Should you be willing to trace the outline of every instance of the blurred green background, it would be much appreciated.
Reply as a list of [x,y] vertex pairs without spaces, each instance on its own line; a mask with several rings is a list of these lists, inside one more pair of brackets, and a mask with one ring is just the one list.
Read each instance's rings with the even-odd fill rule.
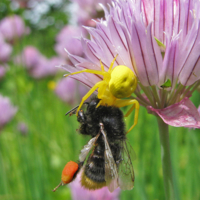
[[[65,116],[65,113],[72,108],[59,99],[52,90],[48,89],[48,82],[58,80],[63,74],[59,72],[56,76],[38,80],[34,79],[29,76],[25,68],[17,67],[15,63],[10,61],[9,65],[10,67],[5,76],[0,82],[1,94],[9,97],[14,105],[18,106],[18,111],[13,120],[6,125],[0,134],[0,200],[53,200],[53,199],[66,200],[71,199],[70,189],[67,187],[61,187],[54,194],[51,190],[60,182],[61,172],[66,163],[71,160],[76,161],[81,150],[90,138],[80,135],[76,130],[80,126],[76,121],[76,116]],[[162,173],[160,143],[159,141],[157,123],[154,116],[147,113],[146,109],[140,108],[139,121],[137,126],[128,134],[128,138],[136,153],[137,158],[134,162],[135,175],[136,177],[134,190],[128,191],[121,191],[120,200],[130,199],[145,200],[160,200],[164,199],[164,193]],[[200,140],[199,130],[195,130],[186,128],[178,128],[170,127],[170,132],[171,152],[176,181],[181,199],[186,200],[196,200],[200,199]],[[18,41],[14,48],[13,54],[20,53],[25,45],[35,45],[42,53],[48,57],[55,55],[53,48],[55,41],[55,36],[59,31],[59,27],[55,28],[56,21],[59,20],[61,26],[68,22],[68,14],[63,10],[61,13],[61,7],[53,7],[48,12],[42,15],[41,20],[44,20],[50,16],[56,17],[55,23],[44,28],[38,27],[26,19],[26,23],[31,27],[31,34]],[[19,8],[15,10],[10,9],[10,1],[3,1],[0,6],[5,5],[5,9],[0,12],[1,19],[12,11],[23,16],[24,9]],[[19,122],[25,123],[28,128],[28,133],[22,134],[17,128]],[[197,107],[200,100],[200,95],[196,92],[192,98],[193,101]],[[127,127],[131,125],[133,118],[133,114],[127,121]],[[65,4],[69,2],[61,2]]]

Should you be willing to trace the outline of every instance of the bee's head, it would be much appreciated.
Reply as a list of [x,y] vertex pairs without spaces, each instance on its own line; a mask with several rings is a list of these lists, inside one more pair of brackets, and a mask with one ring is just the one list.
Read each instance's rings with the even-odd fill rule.
[[97,98],[93,98],[95,99],[92,99],[87,108],[88,111],[90,112],[94,111],[100,100]]

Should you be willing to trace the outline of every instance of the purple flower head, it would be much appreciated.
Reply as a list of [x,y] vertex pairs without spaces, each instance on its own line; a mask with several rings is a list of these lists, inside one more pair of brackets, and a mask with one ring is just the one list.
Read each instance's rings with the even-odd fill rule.
[[[66,66],[66,70],[70,72],[79,71],[83,69],[92,69],[101,70],[100,59],[107,71],[114,57],[118,54],[114,67],[118,65],[124,65],[130,68],[136,74],[138,81],[138,86],[132,97],[136,99],[152,113],[162,118],[164,122],[173,126],[182,126],[187,127],[200,128],[200,118],[197,110],[189,99],[194,91],[200,83],[200,16],[199,12],[200,5],[200,1],[196,0],[191,1],[189,0],[154,0],[150,1],[144,0],[117,0],[112,2],[109,11],[104,7],[105,19],[95,23],[97,28],[86,28],[90,35],[90,40],[86,38],[82,37],[81,42],[84,54],[84,58],[68,53],[69,58],[73,65],[71,66]],[[103,78],[94,74],[82,73],[72,77],[91,87]]]
[[57,57],[53,57],[50,59],[48,59],[38,51],[35,47],[31,46],[28,46],[24,48],[23,52],[19,55],[15,57],[15,62],[27,68],[30,75],[35,78],[41,78],[53,75],[55,75],[58,69],[58,68],[55,67],[57,66],[61,63],[65,64],[66,63],[63,58]]
[[[85,95],[88,90],[86,87],[79,83],[75,80],[71,78],[68,79],[64,78],[58,82],[58,83],[55,90],[56,95],[62,99],[65,102],[72,105],[76,104],[78,99],[80,101],[81,98]],[[78,91],[79,93],[76,92]]]
[[82,37],[81,36],[82,28],[78,27],[70,26],[65,26],[60,32],[57,36],[56,39],[57,42],[55,46],[55,50],[58,54],[59,55],[64,58],[67,58],[66,52],[65,51],[65,47],[71,53],[79,56],[83,55],[83,51],[82,47],[81,42],[78,38]]
[[30,30],[26,27],[25,26],[24,22],[22,18],[16,15],[11,16],[7,17],[6,17],[0,21],[0,32],[6,40],[12,42],[17,38],[19,38],[26,34],[28,34]]
[[87,12],[84,10],[78,7],[77,12],[78,13],[77,20],[77,24],[80,26],[84,25],[85,26],[95,27],[96,23],[92,20],[89,12]]
[[7,97],[3,97],[1,94],[0,97],[0,129],[2,129],[4,125],[6,125],[12,118],[16,113],[17,111],[17,107],[14,107],[11,103],[9,98]]
[[22,65],[26,67],[28,69],[30,69],[36,66],[39,62],[42,57],[42,55],[35,47],[31,46],[26,46],[28,47],[25,47],[21,55],[17,56],[16,61],[17,63]]
[[1,51],[0,56],[0,63],[3,63],[8,61],[12,52],[12,47],[4,41],[4,39],[2,35],[0,33],[0,53]]
[[73,2],[79,3],[78,4],[82,9],[86,9],[87,11],[87,9],[91,10],[98,7],[101,9],[99,5],[100,3],[104,5],[108,5],[106,4],[111,3],[111,0],[94,0],[96,1],[92,0],[70,0]]
[[90,7],[94,5],[95,5],[96,2],[92,0],[71,0],[71,2],[76,2],[80,7],[85,8]]
[[100,3],[104,5],[105,6],[109,3],[111,3],[111,0],[95,0],[97,1],[91,0],[72,0],[70,1],[74,2],[78,4],[78,9],[76,13],[78,14],[77,16],[77,20],[79,25],[94,26],[95,26],[95,24],[93,20],[90,19],[92,18],[94,19],[103,17],[102,12],[102,7],[99,5]]
[[104,187],[100,189],[96,190],[89,190],[82,187],[80,181],[81,177],[81,173],[80,171],[76,178],[73,182],[69,184],[70,190],[71,188],[72,199],[75,200],[110,200],[116,200],[120,199],[118,198],[120,191],[120,189],[119,188],[114,191],[115,192],[110,193],[107,187]]
[[62,58],[57,57],[53,57],[50,59],[45,58],[47,57],[41,56],[40,55],[40,60],[38,61],[36,65],[29,70],[29,74],[33,77],[38,79],[43,78],[49,76],[55,75],[58,69],[58,68],[55,67],[57,66],[61,63],[65,63]]

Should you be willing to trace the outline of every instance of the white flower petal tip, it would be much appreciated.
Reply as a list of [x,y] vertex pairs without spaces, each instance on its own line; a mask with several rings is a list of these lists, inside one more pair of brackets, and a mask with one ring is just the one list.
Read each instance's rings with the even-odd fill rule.
[[154,113],[161,117],[164,122],[172,126],[179,127],[200,128],[200,115],[197,109],[191,101],[186,97],[181,101],[177,103],[167,107],[163,109],[156,109],[150,106],[148,108],[149,111]]

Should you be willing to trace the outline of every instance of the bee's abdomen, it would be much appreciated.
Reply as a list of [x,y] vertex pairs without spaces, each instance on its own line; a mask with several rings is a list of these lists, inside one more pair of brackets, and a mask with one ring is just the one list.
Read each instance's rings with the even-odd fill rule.
[[105,174],[104,163],[104,159],[100,159],[95,158],[91,159],[93,160],[89,159],[85,167],[85,175],[92,180],[98,182],[104,182],[105,180],[104,178]]
[[104,149],[105,147],[101,144],[97,144],[92,153],[88,159],[83,172],[81,182],[84,187],[90,189],[96,189],[101,188],[106,185],[105,178],[105,170],[104,153]]

